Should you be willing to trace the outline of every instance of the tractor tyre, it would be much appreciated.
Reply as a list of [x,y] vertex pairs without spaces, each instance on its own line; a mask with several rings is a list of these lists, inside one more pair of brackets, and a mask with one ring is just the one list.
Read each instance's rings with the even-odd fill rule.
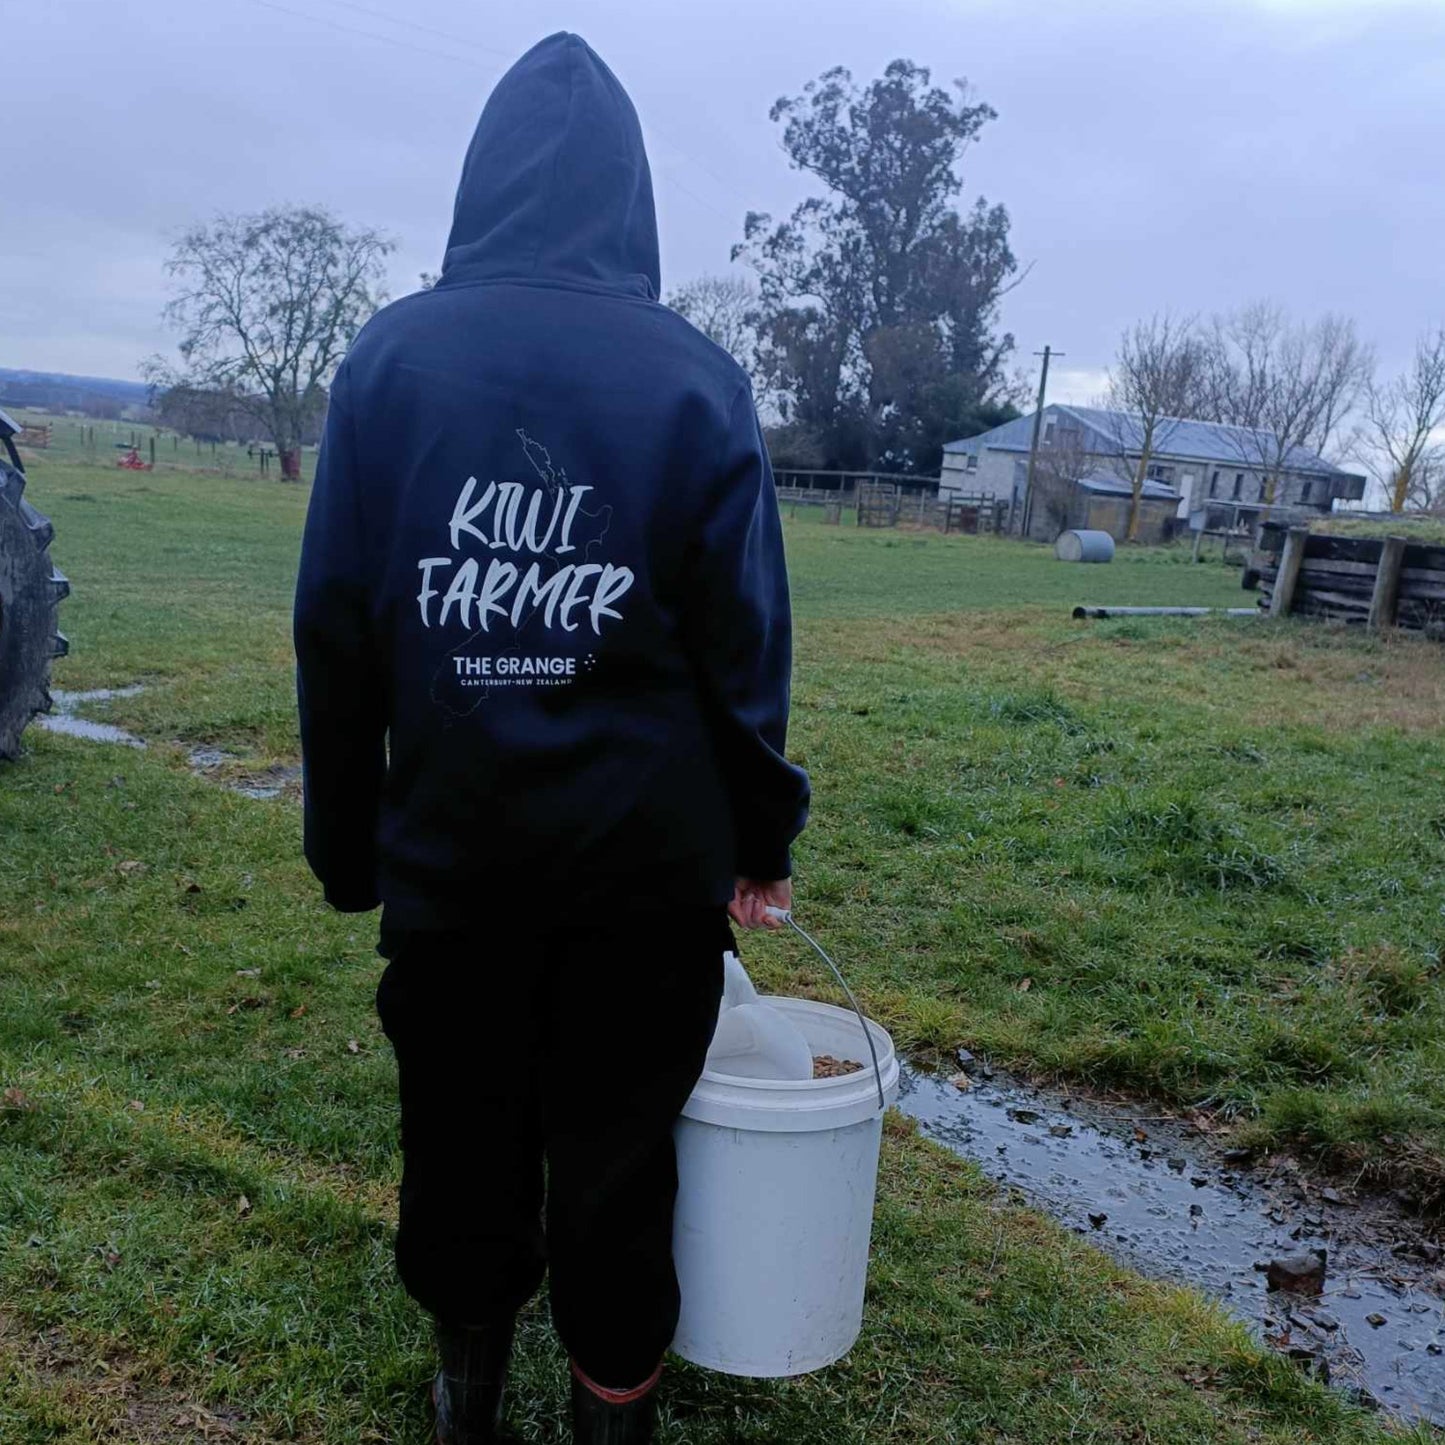
[[0,459],[0,761],[17,757],[22,732],[36,714],[50,711],[49,679],[51,659],[65,654],[69,647],[57,628],[58,603],[70,592],[68,581],[53,566],[48,549],[53,536],[53,525],[24,500],[25,475],[19,470]]

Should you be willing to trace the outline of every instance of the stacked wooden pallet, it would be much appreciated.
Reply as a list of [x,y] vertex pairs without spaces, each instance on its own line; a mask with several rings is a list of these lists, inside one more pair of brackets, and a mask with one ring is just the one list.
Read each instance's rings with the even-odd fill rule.
[[1268,524],[1261,530],[1260,549],[1246,573],[1246,581],[1256,578],[1261,592],[1261,605],[1275,615],[1299,614],[1382,627],[1395,626],[1445,636],[1445,546],[1415,543],[1404,537],[1352,538]]

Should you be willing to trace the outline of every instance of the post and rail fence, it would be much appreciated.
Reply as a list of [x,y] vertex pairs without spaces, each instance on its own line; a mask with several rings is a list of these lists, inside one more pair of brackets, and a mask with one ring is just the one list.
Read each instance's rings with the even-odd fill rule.
[[1003,534],[1009,530],[1012,509],[1009,499],[982,493],[940,493],[938,478],[904,474],[833,470],[804,470],[780,468],[775,473],[778,501],[796,517],[798,507],[822,506],[826,523],[840,523],[844,510],[853,510],[858,527],[916,526],[950,532]]

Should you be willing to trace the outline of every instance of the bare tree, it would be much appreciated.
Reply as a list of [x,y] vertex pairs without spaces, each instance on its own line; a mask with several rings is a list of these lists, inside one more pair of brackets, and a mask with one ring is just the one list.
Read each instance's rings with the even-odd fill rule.
[[756,403],[765,419],[777,420],[779,413],[777,388],[773,384],[773,370],[761,364],[758,329],[760,296],[756,285],[745,277],[705,274],[678,286],[667,298],[665,302],[735,358],[749,374]]
[[1107,405],[1128,433],[1115,438],[1120,459],[1126,459],[1132,488],[1127,540],[1137,541],[1142,513],[1141,501],[1151,462],[1157,452],[1167,449],[1169,438],[1189,411],[1196,397],[1204,364],[1204,349],[1198,337],[1194,317],[1177,319],[1166,313],[1138,322],[1122,336],[1108,388]]
[[1365,414],[1369,435],[1378,457],[1377,474],[1390,496],[1391,511],[1402,512],[1409,506],[1429,508],[1435,504],[1441,487],[1441,473],[1445,466],[1445,444],[1434,434],[1445,427],[1445,325],[1418,340],[1412,365],[1385,385],[1378,385],[1372,380],[1366,391]]
[[1414,470],[1409,495],[1409,505],[1423,512],[1445,516],[1445,451],[1436,450],[1423,457]]
[[1024,518],[1033,536],[1033,520],[1041,510],[1047,524],[1043,539],[1051,540],[1074,523],[1076,484],[1089,478],[1100,470],[1101,463],[1113,463],[1114,455],[1103,456],[1086,448],[1083,430],[1073,426],[1057,433],[1055,443],[1039,451],[1033,481],[1034,492]]
[[179,369],[156,357],[146,366],[153,383],[228,394],[252,410],[276,446],[284,479],[299,479],[300,448],[308,417],[322,404],[326,387],[355,335],[380,302],[384,260],[395,244],[375,230],[348,227],[322,208],[280,206],[255,215],[222,215],[185,233],[176,244],[166,269],[181,287],[165,310],[166,319],[181,332]]
[[1373,369],[1373,354],[1359,339],[1351,320],[1329,313],[1313,323],[1294,323],[1280,307],[1261,301],[1227,317],[1215,317],[1202,351],[1198,407],[1205,419],[1233,425],[1241,463],[1261,473],[1263,503],[1272,506],[1296,448],[1323,456],[1336,444],[1342,424],[1359,399]]
[[256,435],[254,418],[244,400],[229,392],[199,389],[186,385],[172,385],[163,390],[153,389],[152,407],[160,424],[195,438],[238,441],[253,439]]
[[667,298],[667,304],[682,315],[707,336],[745,366],[749,366],[756,337],[753,314],[758,302],[757,288],[745,278],[721,275],[702,275],[676,288]]

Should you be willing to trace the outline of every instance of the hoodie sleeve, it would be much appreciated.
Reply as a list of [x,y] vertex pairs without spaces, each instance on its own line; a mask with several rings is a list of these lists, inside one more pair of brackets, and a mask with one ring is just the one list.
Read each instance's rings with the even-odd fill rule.
[[787,762],[784,755],[790,696],[791,620],[788,585],[774,481],[749,388],[744,386],[732,406],[724,448],[714,475],[689,582],[689,624],[693,652],[719,750],[734,819],[736,875],[759,880],[777,880],[791,875],[789,846],[806,824],[810,792],[806,773]]
[[353,428],[344,365],[333,386],[305,530],[295,603],[294,626],[304,781],[304,846],[306,859],[322,885],[327,901],[344,913],[375,909],[379,901],[376,873],[376,826],[385,761],[385,710],[369,616]]

